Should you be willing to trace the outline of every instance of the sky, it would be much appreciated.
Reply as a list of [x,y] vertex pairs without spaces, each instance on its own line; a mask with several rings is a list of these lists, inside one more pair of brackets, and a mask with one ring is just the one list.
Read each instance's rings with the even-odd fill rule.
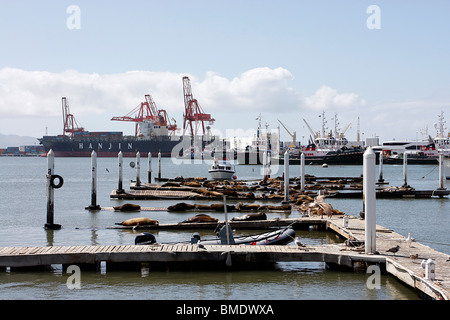
[[[165,109],[181,128],[184,108],[182,76],[190,77],[193,94],[205,112],[215,117],[214,132],[225,135],[242,130],[256,129],[258,114],[270,129],[276,129],[281,121],[304,145],[309,140],[310,133],[303,119],[317,132],[321,129],[321,115],[324,111],[328,128],[333,129],[336,116],[342,129],[348,126],[346,137],[355,141],[359,122],[362,139],[378,136],[381,141],[393,139],[420,139],[426,128],[431,136],[437,134],[433,126],[442,110],[446,119],[450,118],[450,18],[450,2],[443,0],[422,1],[332,0],[303,1],[297,0],[200,0],[56,1],[0,0],[0,133],[38,137],[61,134],[63,129],[61,98],[67,97],[71,113],[87,131],[122,131],[126,134],[134,134],[134,123],[110,121],[112,117],[125,115],[143,101],[145,94],[150,94],[159,109]],[[291,136],[281,127],[282,140],[290,140]]]

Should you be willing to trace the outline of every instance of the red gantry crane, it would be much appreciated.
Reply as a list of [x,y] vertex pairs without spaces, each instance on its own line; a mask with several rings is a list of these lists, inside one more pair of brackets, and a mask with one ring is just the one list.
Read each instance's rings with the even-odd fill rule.
[[197,135],[200,125],[203,131],[203,135],[205,135],[205,128],[204,121],[208,121],[211,125],[216,120],[211,117],[211,114],[204,113],[197,100],[193,98],[190,82],[189,78],[186,76],[182,78],[183,82],[183,87],[185,108],[184,119],[183,132],[183,136],[190,127],[190,132],[191,136]]
[[66,133],[73,137],[74,133],[77,132],[84,132],[84,128],[79,125],[75,118],[70,112],[69,105],[67,101],[66,97],[62,97],[62,103],[63,125],[63,135],[66,135]]
[[143,102],[127,114],[127,115],[119,117],[114,117],[110,120],[117,121],[125,121],[136,122],[135,133],[136,136],[140,135],[139,130],[139,123],[140,123],[146,120],[151,120],[158,126],[167,126],[170,134],[174,134],[177,128],[177,124],[172,124],[169,119],[166,110],[158,110],[150,94],[145,94],[145,101]]

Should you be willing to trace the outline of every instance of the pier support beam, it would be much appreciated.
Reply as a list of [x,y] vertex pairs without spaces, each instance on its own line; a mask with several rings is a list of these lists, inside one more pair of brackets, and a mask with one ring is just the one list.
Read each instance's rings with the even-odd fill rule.
[[[46,174],[47,182],[46,188],[47,192],[47,221],[43,228],[50,230],[57,230],[61,228],[61,225],[57,224],[54,224],[54,182],[53,184],[54,176],[54,153],[52,149],[50,149],[47,155],[47,176]],[[62,183],[62,181],[59,182]]]
[[97,205],[97,153],[94,151],[92,151],[91,156],[91,203],[89,207],[87,208],[90,210],[100,210],[100,207],[101,206]]
[[365,220],[365,254],[375,254],[376,250],[376,177],[376,156],[371,146],[365,152],[363,158],[363,189]]
[[121,150],[118,154],[118,169],[119,177],[118,184],[118,188],[116,191],[117,195],[118,194],[124,193],[123,184],[123,154]]

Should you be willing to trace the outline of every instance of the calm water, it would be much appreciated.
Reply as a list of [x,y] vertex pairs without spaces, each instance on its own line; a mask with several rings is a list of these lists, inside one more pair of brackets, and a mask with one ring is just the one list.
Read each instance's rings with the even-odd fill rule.
[[[366,284],[369,275],[325,270],[323,263],[278,263],[275,270],[218,272],[153,272],[142,274],[138,272],[106,272],[104,268],[97,272],[82,272],[81,289],[69,290],[66,284],[69,275],[57,268],[44,272],[0,272],[0,299],[161,299],[165,300],[194,299],[358,299],[382,300],[387,299],[417,299],[416,293],[390,276],[382,276],[381,289],[367,289]],[[55,173],[64,177],[64,187],[55,191],[55,222],[63,226],[62,230],[48,231],[43,229],[46,219],[46,158],[12,158],[0,157],[0,246],[95,245],[118,244],[132,244],[138,232],[110,229],[114,224],[133,217],[146,216],[164,223],[180,222],[193,214],[191,213],[144,212],[138,213],[120,213],[109,211],[90,212],[84,209],[90,202],[90,158],[55,158]],[[448,198],[440,199],[401,199],[377,201],[377,224],[390,228],[405,236],[410,232],[416,240],[440,251],[450,254],[450,236],[448,229],[450,222],[450,203]],[[110,207],[126,203],[123,201],[109,199],[109,193],[117,187],[117,158],[98,158],[98,203],[103,207]],[[408,167],[408,184],[419,189],[435,189],[438,185],[438,166],[412,166]],[[162,159],[162,176],[207,177],[207,164],[174,164],[171,159]],[[319,176],[359,176],[362,172],[362,166],[307,166],[307,173]],[[319,244],[340,241],[331,233],[306,231],[296,233],[308,244]],[[362,200],[328,199],[334,207],[349,214],[358,216],[362,206]],[[166,231],[154,231],[159,243],[189,240],[192,232]],[[403,184],[402,166],[384,165],[384,178],[392,185],[398,186]],[[238,179],[261,178],[259,166],[236,166]],[[124,181],[126,187],[130,179],[135,179],[135,171],[127,164],[135,159],[124,158]],[[178,201],[131,201],[144,206],[164,207]],[[143,161],[141,179],[146,181],[147,164]],[[290,176],[298,175],[300,169],[296,166],[290,166]],[[223,219],[223,213],[210,213],[215,217]],[[153,159],[153,171],[157,169],[157,160]],[[272,214],[269,218],[286,216],[279,214]],[[450,188],[448,180],[445,187]],[[203,232],[207,236],[213,233]]]

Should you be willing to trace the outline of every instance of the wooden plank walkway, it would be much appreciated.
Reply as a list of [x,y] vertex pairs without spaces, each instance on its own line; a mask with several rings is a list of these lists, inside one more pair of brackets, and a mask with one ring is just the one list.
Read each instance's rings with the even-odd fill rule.
[[[327,245],[298,247],[294,245],[280,246],[218,245],[207,245],[200,247],[196,245],[176,244],[130,245],[76,246],[22,247],[0,247],[0,268],[14,268],[44,266],[55,264],[68,265],[72,264],[83,265],[97,265],[105,260],[107,266],[135,264],[135,267],[140,267],[142,263],[167,265],[173,263],[183,263],[205,265],[211,263],[216,267],[225,266],[229,255],[234,266],[241,266],[258,265],[262,263],[274,263],[280,261],[313,261],[324,262],[331,266],[335,266],[355,269],[374,264],[385,266],[386,271],[413,288],[417,289],[434,299],[450,299],[450,261],[449,256],[417,242],[407,243],[405,237],[381,226],[377,226],[376,248],[379,254],[365,254],[361,248],[348,246],[344,243]],[[364,241],[364,220],[351,216],[347,228],[343,227],[342,216],[335,216],[330,219],[323,219],[323,223],[331,230],[350,240]],[[421,263],[422,259],[434,259],[436,266],[435,281],[425,279]],[[400,244],[400,250],[395,254],[387,252],[388,249]],[[303,218],[305,222],[317,223],[317,217]],[[417,255],[415,259],[410,258]]]

